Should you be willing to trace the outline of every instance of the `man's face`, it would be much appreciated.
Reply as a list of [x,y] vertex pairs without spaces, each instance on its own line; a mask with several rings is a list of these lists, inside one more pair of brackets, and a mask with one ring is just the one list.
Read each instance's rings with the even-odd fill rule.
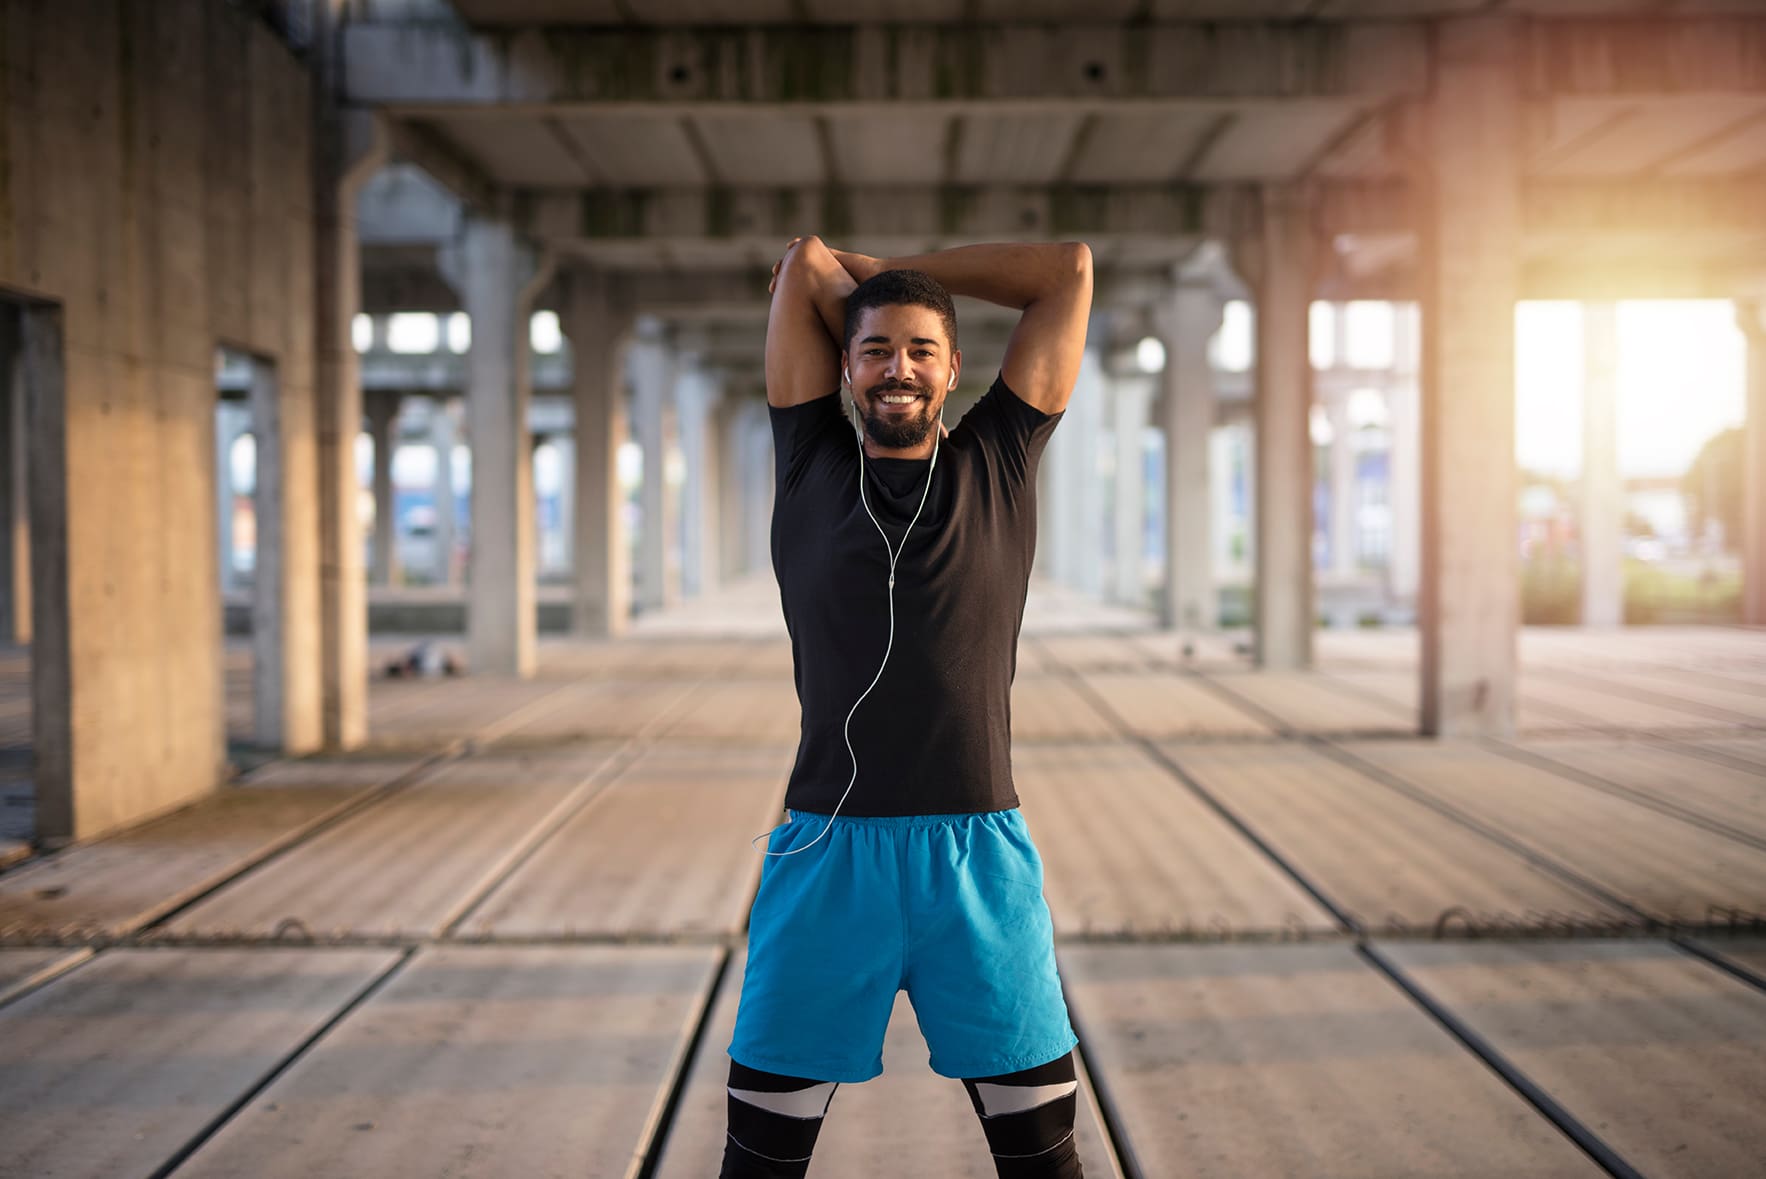
[[881,450],[919,448],[932,433],[950,387],[960,369],[961,355],[950,348],[942,320],[933,309],[915,305],[889,305],[865,309],[847,353],[847,379],[868,436]]

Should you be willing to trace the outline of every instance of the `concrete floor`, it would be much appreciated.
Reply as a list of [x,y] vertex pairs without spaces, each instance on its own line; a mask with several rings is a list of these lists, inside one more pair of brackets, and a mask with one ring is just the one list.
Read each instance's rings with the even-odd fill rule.
[[[1414,739],[1414,635],[1324,633],[1315,672],[1253,673],[1227,636],[1183,651],[1139,617],[1038,588],[1027,615],[1016,704],[1017,773],[1025,814],[1043,850],[1064,975],[1083,1044],[1082,1153],[1093,1176],[1758,1176],[1766,1167],[1766,634],[1733,629],[1524,635],[1521,734],[1514,742],[1434,744]],[[623,643],[544,643],[536,680],[374,681],[372,749],[347,758],[265,763],[215,799],[131,832],[0,872],[0,1175],[705,1176],[722,1150],[722,1061],[744,961],[743,921],[761,863],[746,841],[776,820],[796,729],[789,659],[769,586],[755,583],[643,622]],[[906,1003],[891,1029],[885,1077],[838,1094],[813,1174],[987,1178],[993,1171],[960,1087],[931,1075]],[[0,661],[0,700],[17,699],[22,660]]]

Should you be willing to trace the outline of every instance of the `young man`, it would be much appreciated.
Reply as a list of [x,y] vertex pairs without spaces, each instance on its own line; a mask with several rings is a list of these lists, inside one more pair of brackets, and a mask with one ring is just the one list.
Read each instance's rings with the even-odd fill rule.
[[[878,1076],[884,1032],[897,990],[907,990],[938,1074],[964,1080],[1002,1179],[1081,1176],[1073,1138],[1076,1098],[1073,1035],[1057,977],[1040,860],[1019,813],[1010,768],[1009,697],[1035,536],[1035,469],[1080,368],[1091,299],[1091,254],[1084,245],[982,245],[887,261],[832,250],[814,237],[794,241],[775,270],[766,346],[766,380],[777,456],[772,546],[802,709],[801,743],[786,794],[788,821],[772,832],[751,919],[748,959],[731,1056],[724,1178],[803,1176],[836,1086]],[[963,367],[950,294],[970,295],[1022,311],[997,380],[947,436],[941,410]],[[846,418],[839,389],[848,391],[861,426]]]

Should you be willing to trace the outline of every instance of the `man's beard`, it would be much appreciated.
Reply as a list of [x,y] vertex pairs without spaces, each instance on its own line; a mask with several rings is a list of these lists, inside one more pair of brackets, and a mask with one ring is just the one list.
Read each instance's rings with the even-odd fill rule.
[[[887,449],[909,449],[923,444],[930,435],[935,424],[934,408],[930,398],[920,394],[918,389],[889,382],[868,391],[869,408],[862,415],[867,436],[880,447]],[[880,396],[889,393],[913,393],[921,396],[918,412],[908,416],[884,413]]]

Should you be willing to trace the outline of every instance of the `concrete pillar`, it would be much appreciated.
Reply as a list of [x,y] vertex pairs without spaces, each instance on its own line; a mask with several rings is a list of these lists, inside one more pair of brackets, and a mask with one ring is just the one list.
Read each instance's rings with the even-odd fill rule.
[[1357,459],[1346,397],[1338,397],[1326,407],[1333,433],[1329,456],[1329,546],[1332,576],[1340,581],[1348,581],[1357,574],[1355,492]]
[[15,408],[22,403],[22,365],[19,315],[13,307],[0,304],[0,525],[8,529],[6,540],[0,540],[0,642],[16,642],[20,612],[15,587],[13,564],[15,549],[11,540],[17,536],[17,512],[20,506],[17,490],[17,465],[23,452],[21,433],[22,419]]
[[1617,339],[1616,306],[1610,301],[1583,305],[1584,380],[1583,393],[1583,444],[1580,507],[1581,595],[1581,624],[1586,627],[1614,628],[1623,624],[1623,569],[1622,558],[1623,490],[1618,467],[1617,426]]
[[640,609],[648,611],[660,610],[674,603],[678,591],[670,560],[678,523],[678,501],[666,477],[671,403],[674,399],[675,359],[666,340],[659,332],[641,337],[631,346],[630,373],[633,389],[633,432],[643,454],[638,553],[637,593]]
[[1131,376],[1112,381],[1112,425],[1116,448],[1114,503],[1114,543],[1115,557],[1112,596],[1121,603],[1138,609],[1147,607],[1143,556],[1146,522],[1144,437],[1154,390],[1151,378]]
[[19,336],[29,449],[32,455],[28,493],[31,539],[32,612],[31,689],[36,835],[38,844],[55,848],[104,823],[83,822],[77,806],[74,770],[74,680],[68,534],[70,522],[68,492],[66,356],[62,315],[58,308],[25,307]]
[[1037,540],[1032,569],[1033,575],[1064,585],[1069,575],[1068,534],[1070,530],[1071,497],[1067,494],[1070,441],[1064,428],[1057,428],[1047,444],[1038,469],[1037,511]]
[[625,357],[632,323],[631,314],[614,289],[586,272],[572,271],[562,283],[561,324],[571,346],[575,438],[573,452],[573,633],[580,638],[615,636],[625,632],[631,616],[632,577],[624,519],[624,496],[619,482],[618,453],[627,436]]
[[28,501],[29,450],[23,382],[22,344],[19,315],[0,309],[0,461],[5,464],[0,473],[0,523],[6,534],[0,538],[0,640],[22,644],[30,642],[30,563]]
[[744,430],[746,483],[743,497],[745,516],[744,534],[746,555],[744,564],[748,573],[771,571],[771,520],[775,491],[775,460],[769,414],[764,401],[757,401],[747,415]]
[[559,507],[557,525],[560,534],[558,574],[567,574],[574,567],[575,465],[575,441],[573,435],[561,433],[549,436],[558,464]]
[[276,367],[265,360],[252,359],[249,393],[250,423],[255,444],[255,484],[253,496],[256,544],[251,602],[254,706],[253,739],[258,745],[294,754],[313,752],[323,741],[320,686],[310,647],[311,585],[299,576],[303,546],[292,542],[290,523],[309,518],[295,514],[301,505],[290,502],[304,494],[304,488],[291,489],[289,451],[303,442],[290,437],[283,410],[283,392]]
[[534,672],[536,655],[535,520],[528,414],[530,400],[528,323],[535,296],[550,274],[508,223],[469,217],[460,239],[444,251],[443,270],[460,294],[472,324],[472,341],[467,357],[465,408],[472,455],[471,538],[468,578],[468,662],[472,672],[528,677]]
[[717,447],[713,443],[713,417],[723,392],[713,376],[697,366],[684,372],[677,386],[680,444],[684,459],[686,479],[681,491],[681,583],[684,596],[695,597],[715,590],[718,583],[717,536],[719,476]]
[[1521,249],[1519,19],[1495,15],[1443,20],[1436,25],[1436,79],[1429,109],[1432,167],[1421,177],[1431,217],[1423,235],[1422,565],[1419,598],[1422,728],[1428,735],[1504,737],[1513,733],[1518,613],[1514,437],[1515,365],[1514,323]]
[[1045,472],[1039,492],[1039,548],[1047,550],[1045,575],[1070,588],[1097,597],[1103,595],[1104,519],[1103,488],[1098,462],[1108,386],[1096,346],[1086,348],[1073,395],[1062,422],[1050,442],[1042,464]]
[[1418,364],[1419,360],[1419,318],[1416,304],[1400,304],[1394,312],[1396,370],[1388,387],[1388,502],[1390,514],[1391,538],[1387,571],[1387,593],[1392,602],[1414,608],[1420,572],[1420,461]]
[[25,437],[25,365],[23,361],[23,342],[19,337],[19,317],[12,307],[0,307],[0,465],[0,525],[5,527],[5,537],[0,537],[0,642],[30,642],[30,517],[26,515],[25,458],[29,453]]
[[433,399],[430,420],[430,443],[435,453],[435,470],[432,487],[435,515],[435,562],[433,573],[436,583],[444,587],[453,586],[455,578],[455,546],[457,503],[453,477],[453,459],[457,436],[456,409],[451,399],[444,396]]
[[[362,395],[351,327],[360,306],[360,252],[356,224],[356,198],[369,177],[388,157],[379,125],[363,112],[351,117],[327,109],[318,120],[315,146],[314,267],[316,388],[319,494],[320,645],[323,739],[326,746],[338,749],[358,748],[367,738],[367,610],[355,450],[362,420]],[[329,45],[330,5],[320,5],[315,45]],[[322,53],[317,57],[321,76],[339,67],[333,56]],[[314,82],[317,94],[334,93],[323,82]]]
[[1210,444],[1215,415],[1215,393],[1208,343],[1220,326],[1225,302],[1209,284],[1188,283],[1177,286],[1155,314],[1155,326],[1165,347],[1166,362],[1162,376],[1159,422],[1165,437],[1164,503],[1166,571],[1160,602],[1161,626],[1190,633],[1215,629],[1218,622],[1218,600],[1212,571]]
[[1106,517],[1101,461],[1110,382],[1106,379],[1099,347],[1087,348],[1068,414],[1077,428],[1073,472],[1076,485],[1075,502],[1077,525],[1074,535],[1074,587],[1091,597],[1101,599],[1105,593],[1105,538],[1109,523]]
[[1736,318],[1747,338],[1747,392],[1743,465],[1743,534],[1741,541],[1743,556],[1743,620],[1747,625],[1766,626],[1766,300],[1738,301]]
[[4,417],[11,432],[4,451],[11,459],[4,484],[8,504],[0,518],[7,529],[7,538],[0,540],[0,557],[9,565],[0,576],[0,593],[11,593],[11,599],[0,613],[0,627],[11,625],[11,642],[30,642],[30,438],[25,418],[25,384],[20,349],[14,349],[14,362],[8,367],[0,364],[0,379],[5,379],[5,372],[11,371],[11,394]]
[[398,564],[395,495],[393,480],[393,459],[397,441],[397,425],[401,396],[396,393],[378,393],[366,398],[366,413],[374,454],[372,490],[375,509],[371,582],[380,585],[398,585],[402,579]]
[[720,583],[735,579],[744,573],[744,476],[741,434],[743,412],[750,402],[746,396],[737,396],[727,388],[713,415],[712,427],[713,433],[712,444],[718,456],[718,488],[715,492],[717,567]]
[[1255,292],[1256,323],[1254,628],[1257,662],[1267,668],[1297,668],[1311,664],[1314,620],[1314,577],[1311,558],[1313,462],[1310,428],[1312,376],[1308,343],[1314,260],[1311,210],[1304,189],[1270,185],[1263,192],[1261,233],[1254,241],[1236,243],[1235,264]]
[[[239,583],[236,564],[234,516],[237,494],[232,472],[232,455],[238,440],[252,431],[252,413],[248,407],[237,402],[223,400],[218,403],[216,413],[216,490],[217,554],[220,593],[224,596],[235,591]],[[254,449],[259,441],[254,436]]]

